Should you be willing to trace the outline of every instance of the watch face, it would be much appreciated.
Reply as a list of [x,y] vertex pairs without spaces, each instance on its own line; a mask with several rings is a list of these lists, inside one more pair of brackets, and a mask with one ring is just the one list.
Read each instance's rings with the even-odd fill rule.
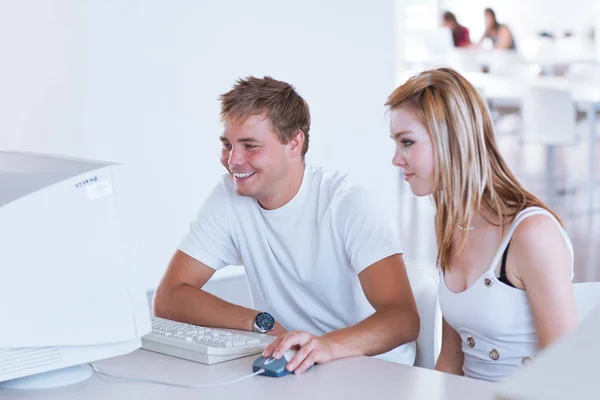
[[264,312],[257,314],[256,321],[256,325],[261,329],[266,331],[271,330],[274,326],[274,318],[269,314]]

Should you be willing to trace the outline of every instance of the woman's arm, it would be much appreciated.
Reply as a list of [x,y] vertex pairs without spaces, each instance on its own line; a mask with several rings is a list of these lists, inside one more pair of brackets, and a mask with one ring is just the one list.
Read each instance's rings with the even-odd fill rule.
[[485,39],[489,37],[489,32],[486,30],[483,34],[482,36],[477,43],[477,46],[481,47]]
[[435,366],[435,370],[436,370],[457,375],[463,375],[462,366],[463,368],[464,355],[461,348],[461,339],[459,334],[443,319],[442,330],[442,344],[441,351]]
[[512,41],[512,35],[509,29],[505,26],[501,26],[498,31],[498,37],[496,43],[494,44],[494,48],[497,49],[509,49]]
[[571,279],[571,253],[555,222],[548,215],[535,215],[524,220],[516,229],[511,242],[511,250],[508,254],[507,264],[514,267],[513,271],[517,279],[514,286],[522,286],[526,291],[531,305],[541,349],[545,347],[576,327],[577,323],[577,314]]

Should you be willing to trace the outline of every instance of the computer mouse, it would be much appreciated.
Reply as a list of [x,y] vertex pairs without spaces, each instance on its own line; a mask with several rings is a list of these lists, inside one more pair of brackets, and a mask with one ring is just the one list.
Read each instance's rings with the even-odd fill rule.
[[272,357],[266,357],[261,356],[256,359],[253,363],[253,372],[256,372],[262,369],[266,371],[260,375],[263,375],[273,377],[279,377],[293,373],[286,370],[285,368],[288,362],[292,360],[297,350],[290,350],[286,351],[280,359],[276,359]]

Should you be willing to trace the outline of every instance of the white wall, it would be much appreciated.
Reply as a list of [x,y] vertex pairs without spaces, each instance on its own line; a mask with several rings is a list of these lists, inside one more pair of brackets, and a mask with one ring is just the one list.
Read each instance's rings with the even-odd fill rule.
[[[56,13],[72,27],[49,52],[65,52],[64,57],[54,54],[48,57],[72,77],[65,82],[67,97],[46,98],[36,92],[47,82],[32,82],[31,96],[39,105],[34,109],[25,101],[10,109],[4,100],[19,94],[20,88],[14,84],[3,97],[0,115],[7,111],[43,116],[56,108],[65,112],[54,119],[46,118],[34,134],[26,125],[18,130],[2,128],[7,142],[27,134],[32,139],[18,142],[23,149],[38,148],[127,163],[128,184],[122,193],[123,202],[136,226],[139,253],[146,272],[145,281],[148,288],[155,286],[175,248],[205,196],[224,171],[218,161],[220,132],[218,95],[229,90],[237,77],[269,75],[294,84],[310,105],[313,118],[308,162],[349,172],[354,178],[370,187],[395,221],[398,207],[397,174],[390,162],[393,150],[382,103],[393,89],[395,61],[392,0],[374,2],[337,0],[325,2],[310,0],[298,2],[228,0],[219,2],[139,0],[86,1],[82,3],[55,1],[39,12],[47,16]],[[40,38],[64,25],[32,24],[27,26]],[[47,65],[38,63],[30,66],[32,76],[45,76]],[[15,26],[7,32],[16,42],[14,46],[23,44]],[[24,6],[16,19],[27,19]],[[9,66],[17,76],[20,66],[15,63]],[[3,81],[11,80],[3,67]]]
[[82,153],[82,90],[80,50],[81,42],[79,27],[81,23],[81,12],[78,0],[49,1],[43,2],[23,1],[0,1],[0,53],[2,57],[0,64],[0,149],[23,150],[57,154],[76,155]]
[[596,49],[597,59],[600,60],[600,2],[596,2],[595,5],[595,9],[593,14],[593,18],[595,21],[594,28],[594,32]]

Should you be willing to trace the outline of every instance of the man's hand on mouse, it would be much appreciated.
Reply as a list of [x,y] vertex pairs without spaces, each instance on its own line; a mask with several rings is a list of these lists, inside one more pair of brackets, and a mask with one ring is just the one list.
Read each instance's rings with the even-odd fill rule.
[[286,370],[298,374],[304,372],[314,364],[322,364],[330,361],[334,358],[334,343],[325,336],[319,337],[306,332],[298,331],[291,331],[277,338],[267,347],[263,353],[263,357],[268,357],[272,356],[276,359],[281,358],[286,351],[292,349],[297,349],[297,352],[293,358],[286,366]]

